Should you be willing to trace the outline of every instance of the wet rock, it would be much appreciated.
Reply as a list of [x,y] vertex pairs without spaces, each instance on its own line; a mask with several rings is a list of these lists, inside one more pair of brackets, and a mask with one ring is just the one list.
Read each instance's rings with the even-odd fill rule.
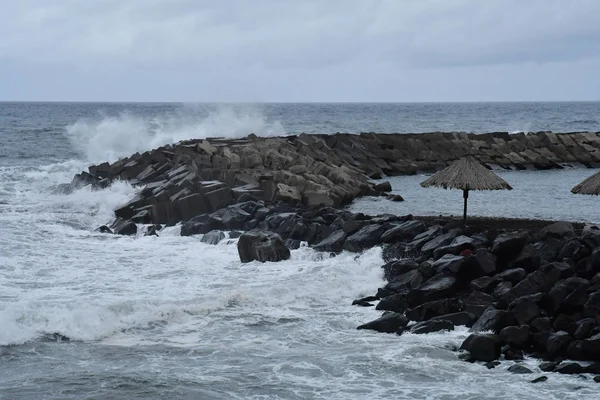
[[516,284],[522,280],[527,276],[527,272],[524,269],[520,268],[513,268],[515,269],[510,269],[506,270],[503,272],[496,275],[494,276],[499,279],[508,281],[514,284]]
[[395,333],[400,329],[406,327],[409,321],[406,317],[399,313],[390,312],[392,313],[385,314],[381,317],[375,320],[359,326],[357,329],[361,329],[374,330],[378,332],[389,333]]
[[486,331],[491,331],[498,333],[504,328],[515,324],[516,322],[511,313],[503,310],[498,310],[491,306],[489,306],[474,324],[469,331],[475,332]]
[[536,318],[541,315],[541,308],[537,305],[536,298],[532,296],[524,296],[512,302],[509,306],[509,310],[512,314],[516,320],[519,325],[523,325],[528,323]]
[[557,361],[552,361],[550,362],[544,362],[539,365],[540,370],[544,371],[545,372],[553,372],[558,365],[561,363]]
[[[484,364],[488,369],[492,369],[496,368],[496,367],[501,365],[501,362],[497,361],[492,361]],[[473,360],[471,361],[475,361],[477,360]]]
[[500,234],[494,241],[492,247],[492,253],[503,260],[515,260],[527,242],[527,234],[523,232],[515,232],[517,233]]
[[491,295],[481,292],[477,291],[473,291],[469,296],[464,302],[464,310],[476,316],[477,318],[481,316],[487,308],[493,304],[495,300]]
[[122,235],[129,235],[129,236],[137,234],[137,225],[131,221],[118,219],[112,225],[114,235],[115,234]]
[[563,237],[568,236],[572,236],[574,233],[574,227],[572,223],[568,222],[556,222],[543,228],[541,232],[543,236]]
[[540,317],[533,320],[530,325],[534,332],[548,332],[552,331],[553,327],[552,326],[552,321],[550,318],[546,317]]
[[598,325],[597,321],[593,318],[586,318],[575,322],[575,329],[573,337],[577,340],[581,340],[585,339],[589,337],[593,329],[597,327]]
[[442,226],[436,225],[428,228],[424,231],[413,237],[413,239],[409,244],[408,242],[407,248],[411,251],[415,251],[419,250],[424,244],[430,241],[436,237],[442,234]]
[[190,236],[203,233],[208,233],[211,229],[204,230],[210,218],[208,214],[201,214],[183,223],[181,227],[180,236]]
[[159,236],[158,233],[158,232],[161,228],[161,226],[159,225],[151,225],[149,226],[148,226],[144,236]]
[[289,259],[291,254],[284,242],[278,234],[267,231],[254,230],[245,233],[240,236],[237,247],[240,259],[243,263],[249,262],[256,260],[263,262],[270,261],[274,262]]
[[344,230],[340,229],[341,230],[337,230],[317,244],[314,247],[315,250],[320,251],[333,252],[337,253],[342,252],[345,241],[348,236]]
[[378,310],[387,311],[391,311],[401,313],[405,312],[407,310],[408,306],[406,299],[406,295],[403,293],[397,293],[392,295],[382,298],[375,308]]
[[397,243],[388,244],[383,246],[382,258],[386,263],[400,259],[406,257],[406,244],[401,242]]
[[413,269],[406,272],[397,276],[385,286],[385,289],[395,293],[399,292],[406,293],[412,289],[418,288],[425,280],[421,273],[417,269]]
[[243,210],[242,205],[234,205],[236,206],[231,206],[224,209],[220,216],[222,222],[225,229],[231,230],[238,229],[242,229],[245,223],[253,217],[249,212]]
[[380,183],[379,183],[374,186],[373,189],[379,192],[390,192],[392,191],[392,187],[389,181],[385,181]]
[[442,274],[438,274],[429,279],[416,289],[410,292],[408,298],[410,304],[422,304],[429,301],[433,301],[447,297],[456,291],[456,289],[460,286],[460,282],[454,277]]
[[417,220],[409,220],[397,225],[392,227],[386,231],[381,235],[381,241],[387,243],[395,242],[400,241],[410,240],[419,234],[423,232],[426,228],[425,224],[421,221]]
[[467,265],[466,261],[467,261],[466,257],[459,256],[447,254],[442,257],[434,262],[432,266],[437,273],[443,273],[456,276],[462,274],[463,270]]
[[461,307],[460,302],[454,298],[448,298],[450,299],[445,299],[428,302],[417,306],[406,311],[406,316],[412,321],[419,322],[429,320],[435,317],[445,316],[459,312]]
[[401,195],[395,194],[389,194],[387,197],[388,200],[395,202],[403,202],[404,200],[404,199]]
[[442,315],[431,318],[432,321],[439,320],[446,320],[452,322],[456,326],[462,326],[471,327],[478,317],[468,312],[462,311],[461,312],[457,312],[449,314]]
[[532,294],[548,292],[553,287],[555,283],[561,279],[567,278],[572,271],[570,266],[565,263],[550,263],[531,273],[524,279],[516,285],[501,298],[508,305],[518,298]]
[[547,376],[541,376],[539,377],[534,379],[529,382],[533,383],[537,383],[544,382],[548,380]]
[[389,262],[382,266],[384,273],[384,277],[387,281],[391,281],[400,275],[413,270],[418,269],[419,265],[417,262],[412,259],[407,258],[395,261]]
[[502,342],[516,348],[522,348],[526,347],[529,341],[531,336],[531,332],[530,327],[526,325],[520,326],[508,326],[502,329],[499,333],[499,337]]
[[568,333],[563,331],[559,331],[550,335],[546,343],[546,350],[549,357],[555,357],[564,354],[568,346],[572,339]]
[[414,325],[410,329],[410,333],[417,334],[423,334],[441,331],[443,330],[450,331],[454,330],[454,325],[451,321],[445,320],[431,320],[427,321],[420,322]]
[[500,278],[494,277],[484,276],[473,280],[468,284],[472,290],[480,292],[489,293],[501,282],[502,282]]
[[225,235],[223,231],[211,231],[203,235],[203,236],[200,241],[203,243],[214,245],[217,245],[221,240],[225,239]]
[[570,313],[578,309],[585,304],[588,299],[587,290],[589,286],[589,280],[577,277],[572,277],[558,282],[548,293],[548,307],[554,312],[565,311]]
[[496,256],[489,251],[485,249],[481,249],[477,251],[474,257],[475,259],[475,268],[477,268],[477,273],[476,271],[475,276],[482,276],[489,275],[493,274],[496,270]]
[[504,356],[505,360],[523,360],[524,358],[524,354],[522,349],[514,348],[513,347],[509,345],[504,345],[506,346],[503,346],[501,351]]
[[360,252],[381,243],[381,235],[388,230],[388,226],[373,224],[372,225],[368,225],[362,228],[347,238],[343,246],[344,250],[355,252]]
[[534,372],[530,370],[530,369],[522,365],[518,364],[515,364],[513,365],[507,369],[509,373],[510,372],[516,374],[529,374]]
[[421,247],[421,252],[432,252],[436,249],[443,246],[449,245],[458,235],[458,231],[452,230],[447,233],[442,234],[432,239],[426,243]]
[[374,305],[367,301],[361,300],[354,300],[352,303],[352,305],[356,305],[364,307],[373,307]]
[[105,225],[103,225],[94,230],[97,232],[103,233],[107,233],[111,234],[113,233],[111,229],[107,226]]
[[470,355],[474,360],[487,362],[496,360],[501,356],[501,343],[497,336],[493,334],[472,333],[462,344],[460,349],[468,351]]
[[556,367],[555,368],[553,372],[561,373],[562,374],[580,374],[584,372],[584,368],[579,364],[574,362],[565,362],[567,363],[562,363]]

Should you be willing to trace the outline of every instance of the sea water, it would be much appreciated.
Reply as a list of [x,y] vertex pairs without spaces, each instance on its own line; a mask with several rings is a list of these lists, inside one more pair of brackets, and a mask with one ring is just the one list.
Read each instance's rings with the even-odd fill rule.
[[[240,264],[234,240],[226,239],[214,247],[200,242],[200,237],[180,237],[178,227],[167,228],[156,236],[119,237],[94,232],[94,228],[111,220],[112,210],[132,197],[136,190],[121,182],[101,191],[80,190],[68,195],[52,194],[52,185],[68,181],[91,162],[108,160],[184,138],[210,136],[274,135],[300,131],[321,132],[379,130],[361,122],[364,115],[389,131],[435,130],[448,124],[463,130],[510,130],[513,122],[495,115],[509,106],[488,107],[490,124],[483,126],[485,115],[436,104],[441,111],[430,115],[427,106],[414,116],[397,114],[405,106],[347,105],[258,105],[244,109],[181,105],[50,104],[0,103],[0,399],[272,399],[353,399],[376,398],[423,399],[597,399],[597,385],[590,379],[552,374],[547,382],[532,385],[528,381],[541,374],[534,359],[524,361],[536,374],[515,376],[506,370],[511,361],[491,370],[458,360],[455,350],[469,333],[461,327],[452,332],[399,336],[356,330],[356,326],[381,315],[376,310],[351,306],[352,299],[373,294],[383,283],[381,249],[375,248],[360,254],[343,253],[334,258],[304,246],[292,252],[290,261]],[[506,172],[502,175],[515,189],[511,192],[471,193],[470,208],[473,214],[579,220],[594,219],[598,198],[571,195],[567,189],[593,172],[582,168],[547,172]],[[359,200],[350,207],[368,213],[461,214],[461,192],[419,188],[423,176],[393,178],[394,190],[406,198],[404,204],[369,198]],[[593,121],[598,104],[586,102],[578,112],[554,115],[562,130],[570,120]],[[555,129],[533,118],[535,129]],[[582,128],[597,129],[592,122],[578,122]]]

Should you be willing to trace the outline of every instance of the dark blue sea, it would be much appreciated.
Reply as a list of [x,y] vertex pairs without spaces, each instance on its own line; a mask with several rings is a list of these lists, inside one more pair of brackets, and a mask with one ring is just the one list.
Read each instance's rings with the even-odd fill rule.
[[[201,243],[198,237],[181,237],[177,226],[168,228],[158,237],[116,237],[93,232],[96,227],[110,221],[113,209],[134,196],[135,190],[123,182],[96,193],[85,189],[64,196],[50,191],[51,186],[68,181],[91,163],[114,159],[180,140],[200,137],[324,133],[465,131],[477,133],[495,131],[600,131],[600,102],[574,103],[234,104],[0,103],[0,399],[478,399],[597,399],[599,390],[593,380],[554,374],[544,384],[530,385],[532,377],[506,372],[510,362],[492,370],[458,360],[454,349],[468,334],[464,328],[448,333],[397,336],[356,331],[356,326],[379,315],[374,309],[350,306],[353,299],[374,293],[383,283],[381,249],[375,248],[360,255],[343,253],[333,258],[305,247],[293,251],[290,261],[240,265],[235,245],[226,239],[216,246]],[[471,194],[471,215],[512,216],[599,222],[600,198],[572,195],[569,188],[596,171],[575,168],[556,171],[515,171],[499,172],[514,188],[513,192]],[[402,204],[367,197],[350,206],[366,213],[391,212],[436,215],[460,215],[462,207],[460,192],[419,188],[426,176],[392,178],[394,191],[407,198]],[[525,359],[523,363],[541,375],[535,360]]]

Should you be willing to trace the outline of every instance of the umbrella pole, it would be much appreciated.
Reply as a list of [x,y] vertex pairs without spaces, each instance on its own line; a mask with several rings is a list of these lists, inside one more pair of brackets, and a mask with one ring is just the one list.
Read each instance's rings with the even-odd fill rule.
[[463,219],[463,223],[466,223],[467,217],[467,207],[468,195],[468,191],[466,188],[464,191],[463,189],[464,206]]

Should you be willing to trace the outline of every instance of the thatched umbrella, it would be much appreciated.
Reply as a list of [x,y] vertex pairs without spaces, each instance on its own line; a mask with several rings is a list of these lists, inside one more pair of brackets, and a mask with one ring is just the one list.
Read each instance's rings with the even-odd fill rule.
[[508,183],[478,162],[475,158],[468,156],[456,161],[446,168],[421,183],[421,187],[440,187],[446,189],[458,189],[463,190],[464,208],[463,220],[466,221],[468,192],[471,190],[512,190],[512,188]]
[[600,172],[597,172],[584,180],[576,186],[572,188],[571,192],[575,194],[600,195]]

